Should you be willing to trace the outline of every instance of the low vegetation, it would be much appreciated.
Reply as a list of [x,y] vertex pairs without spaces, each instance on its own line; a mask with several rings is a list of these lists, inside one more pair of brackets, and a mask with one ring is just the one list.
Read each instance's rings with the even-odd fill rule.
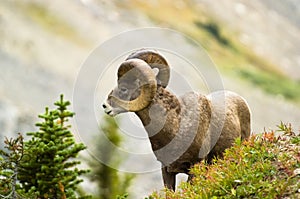
[[191,171],[195,176],[191,183],[184,182],[180,184],[176,192],[166,190],[160,193],[153,193],[148,199],[170,198],[174,199],[185,198],[245,198],[300,198],[300,135],[296,135],[290,126],[282,123],[278,126],[278,132],[273,131],[265,132],[261,135],[253,136],[248,140],[243,142],[237,140],[234,146],[226,151],[223,159],[215,159],[211,165],[206,164],[204,161],[194,166]]
[[[93,196],[93,199],[107,199],[118,198],[120,199],[127,196],[127,194],[123,195],[124,193],[128,193],[131,183],[135,176],[134,174],[118,171],[118,169],[121,165],[123,161],[125,161],[126,157],[120,157],[117,152],[118,148],[122,145],[123,141],[117,123],[113,118],[107,116],[103,118],[103,126],[101,126],[101,130],[102,134],[95,136],[96,149],[93,154],[93,158],[89,157],[86,161],[92,169],[90,175],[89,173],[89,178],[93,183],[97,185],[97,190]],[[109,141],[108,143],[107,138]]]
[[[92,196],[87,195],[77,186],[83,180],[79,177],[89,171],[78,169],[80,161],[76,160],[77,153],[86,148],[83,144],[76,144],[70,130],[70,126],[66,123],[75,114],[66,109],[71,104],[62,97],[55,104],[58,108],[53,110],[46,109],[45,113],[38,116],[43,120],[37,124],[40,131],[26,134],[32,138],[26,141],[21,134],[15,139],[5,139],[5,150],[0,150],[0,198],[62,198],[114,198],[121,199],[130,198],[130,194],[121,195],[127,191],[133,176],[129,174],[120,175],[117,171],[94,161],[89,162],[92,167],[92,177],[101,176],[101,178],[89,178],[99,185],[99,194]],[[183,182],[178,186],[176,191],[166,190],[154,193],[146,199],[156,199],[167,198],[171,199],[188,198],[270,198],[300,198],[300,134],[295,132],[290,125],[281,123],[276,131],[269,131],[259,135],[255,135],[244,141],[236,140],[234,146],[226,150],[222,159],[214,159],[212,164],[208,164],[203,161],[195,165],[190,172],[195,176],[191,182]],[[110,118],[106,118],[106,125],[101,129],[110,140],[119,146],[121,140],[117,133],[117,125]],[[106,157],[108,162],[114,152],[107,154],[106,146],[102,144],[98,149],[102,151],[98,155],[100,159]],[[117,167],[120,162],[114,163]]]
[[[134,174],[122,173],[117,170],[125,157],[119,157],[116,153],[116,148],[110,147],[112,143],[117,146],[121,145],[122,141],[116,121],[109,117],[104,118],[104,124],[101,130],[103,134],[95,139],[95,143],[97,150],[93,157],[84,158],[92,170],[82,169],[81,162],[78,157],[79,153],[87,148],[81,143],[76,143],[73,135],[70,129],[69,120],[76,114],[68,109],[70,102],[63,99],[63,95],[61,95],[60,100],[55,103],[56,109],[50,110],[47,106],[44,113],[39,115],[41,121],[36,124],[40,131],[35,132],[30,132],[25,135],[30,137],[24,137],[20,133],[17,138],[6,138],[3,149],[4,150],[0,150],[0,198],[15,199],[39,199],[54,198],[59,199],[74,198],[93,198],[97,199],[126,198],[129,186],[134,177]],[[84,180],[97,186],[92,196],[79,186]],[[110,143],[103,141],[108,138],[112,142]]]
[[59,198],[63,199],[68,198],[91,198],[88,196],[79,196],[78,185],[83,181],[80,177],[89,170],[79,169],[80,161],[76,160],[78,153],[86,148],[82,143],[75,143],[75,140],[70,130],[71,126],[67,123],[75,114],[67,109],[71,102],[63,100],[63,95],[61,95],[60,100],[55,103],[56,109],[50,110],[46,106],[45,113],[38,116],[43,120],[36,124],[40,131],[27,133],[30,139],[26,142],[21,134],[15,139],[6,139],[5,144],[5,150],[0,150],[0,198],[11,198],[15,199],[20,198]]

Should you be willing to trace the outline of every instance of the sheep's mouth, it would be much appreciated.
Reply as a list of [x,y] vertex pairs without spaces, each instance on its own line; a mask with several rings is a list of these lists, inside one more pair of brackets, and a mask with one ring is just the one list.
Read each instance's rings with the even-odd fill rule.
[[104,112],[106,113],[106,114],[112,117],[113,117],[117,115],[113,110],[109,110]]
[[101,106],[104,108],[104,112],[110,116],[114,116],[113,110],[108,103],[105,103]]
[[112,110],[111,110],[107,112],[105,113],[109,115],[112,113]]
[[104,110],[104,112],[108,115],[112,117],[115,116],[115,115],[112,109],[107,109],[109,110]]

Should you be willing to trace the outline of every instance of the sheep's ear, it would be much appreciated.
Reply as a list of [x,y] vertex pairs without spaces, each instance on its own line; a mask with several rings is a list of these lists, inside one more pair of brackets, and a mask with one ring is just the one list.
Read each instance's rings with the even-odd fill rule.
[[161,85],[161,81],[158,77],[159,69],[157,68],[152,68],[152,70],[156,78],[157,84],[160,85]]
[[153,68],[152,70],[156,77],[157,77],[158,73],[159,73],[159,69],[157,68]]
[[140,86],[140,79],[136,79],[134,82],[134,85]]

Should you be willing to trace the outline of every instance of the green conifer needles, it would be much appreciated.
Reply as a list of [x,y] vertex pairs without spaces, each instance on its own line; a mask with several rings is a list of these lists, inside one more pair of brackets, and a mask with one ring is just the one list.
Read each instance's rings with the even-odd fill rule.
[[3,147],[7,150],[0,150],[0,198],[11,198],[13,199],[20,198],[19,193],[18,195],[17,190],[18,184],[17,186],[18,178],[18,171],[20,163],[21,160],[24,154],[24,144],[23,137],[20,133],[16,139],[10,139],[6,138],[4,142],[5,146]]
[[79,198],[76,192],[78,184],[83,180],[78,178],[81,175],[88,172],[87,170],[82,170],[76,167],[81,163],[72,159],[77,157],[78,153],[86,148],[82,143],[78,144],[75,141],[70,129],[71,126],[67,124],[69,118],[73,117],[74,113],[66,109],[70,104],[70,102],[63,99],[63,95],[61,95],[59,100],[53,104],[57,107],[55,110],[51,110],[47,107],[44,114],[38,116],[43,120],[35,125],[40,129],[36,132],[27,133],[27,135],[31,136],[31,140],[25,142],[25,151],[21,166],[19,173],[19,180],[25,193],[27,193],[37,198]]

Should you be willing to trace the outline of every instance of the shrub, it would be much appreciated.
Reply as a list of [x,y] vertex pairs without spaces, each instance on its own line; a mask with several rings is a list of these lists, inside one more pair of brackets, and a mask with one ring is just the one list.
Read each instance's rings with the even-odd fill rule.
[[76,168],[81,163],[75,160],[79,152],[87,148],[82,144],[76,144],[72,134],[69,130],[71,126],[67,124],[69,118],[73,117],[75,114],[67,109],[71,102],[63,100],[63,95],[61,95],[60,100],[54,103],[57,108],[55,110],[51,110],[47,107],[44,114],[38,116],[43,120],[35,125],[39,127],[39,131],[26,134],[32,137],[30,140],[24,143],[24,155],[21,161],[18,178],[21,184],[23,191],[32,198],[76,198],[78,197],[76,192],[78,184],[83,180],[78,178],[81,175],[88,172],[87,170],[83,170]]
[[210,166],[203,161],[193,167],[190,172],[196,176],[191,183],[183,182],[175,193],[167,189],[163,193],[154,193],[149,198],[164,198],[162,195],[166,194],[167,198],[271,198],[269,199],[286,197],[293,198],[300,198],[300,177],[299,173],[300,163],[300,146],[299,141],[300,135],[296,135],[292,130],[291,126],[281,123],[278,127],[283,133],[279,135],[275,135],[275,131],[265,132],[261,135],[252,136],[251,138],[243,142],[237,140],[232,148],[226,150],[223,159],[216,159]]
[[[105,121],[103,126],[101,128],[102,136],[98,136],[95,140],[95,144],[97,147],[94,154],[94,159],[89,159],[88,163],[93,169],[91,173],[91,180],[97,184],[98,192],[92,198],[99,199],[109,199],[114,198],[123,199],[129,197],[127,193],[130,185],[132,181],[135,176],[134,174],[122,172],[118,170],[125,157],[120,157],[117,152],[117,148],[121,146],[122,138],[120,134],[118,125],[114,119],[106,115],[103,119]],[[110,140],[108,143],[106,139]]]
[[4,148],[7,150],[0,150],[0,198],[11,198],[15,199],[17,198],[21,198],[20,194],[18,192],[18,172],[19,166],[24,154],[24,141],[23,137],[20,133],[16,139],[10,139],[6,138],[4,142]]

